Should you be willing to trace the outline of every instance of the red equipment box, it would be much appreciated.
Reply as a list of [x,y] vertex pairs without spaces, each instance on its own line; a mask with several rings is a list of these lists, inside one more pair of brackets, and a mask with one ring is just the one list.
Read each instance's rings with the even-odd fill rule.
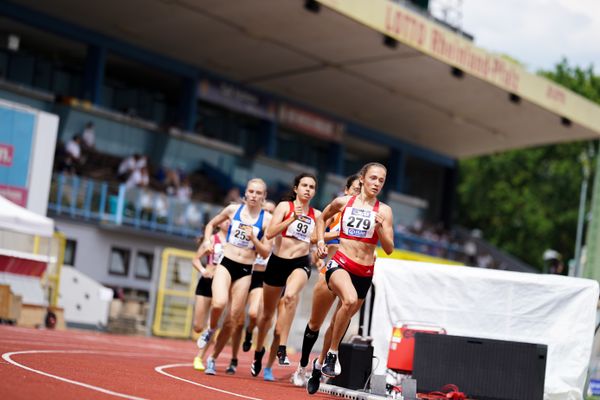
[[419,323],[398,323],[393,327],[392,336],[390,342],[388,355],[387,368],[403,373],[408,374],[412,373],[413,367],[414,345],[414,336],[416,332],[420,332],[434,334],[446,334],[445,329],[438,326]]

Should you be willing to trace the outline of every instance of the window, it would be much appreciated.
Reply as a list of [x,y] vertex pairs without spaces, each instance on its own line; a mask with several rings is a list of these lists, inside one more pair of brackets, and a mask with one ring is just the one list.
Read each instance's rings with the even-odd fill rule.
[[64,257],[63,264],[65,265],[74,266],[75,262],[76,251],[77,245],[77,240],[67,239],[65,245]]
[[109,262],[109,274],[116,275],[127,276],[129,271],[130,250],[120,248],[112,247]]
[[150,280],[152,277],[153,255],[149,253],[138,252],[136,256],[135,266],[135,270],[134,270],[136,278]]

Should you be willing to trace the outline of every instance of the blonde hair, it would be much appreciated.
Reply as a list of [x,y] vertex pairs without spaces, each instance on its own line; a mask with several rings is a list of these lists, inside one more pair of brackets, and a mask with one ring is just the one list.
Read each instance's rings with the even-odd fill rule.
[[253,183],[257,183],[263,185],[264,189],[264,195],[266,199],[267,193],[267,185],[265,181],[263,179],[259,178],[251,178],[247,183],[246,189]]

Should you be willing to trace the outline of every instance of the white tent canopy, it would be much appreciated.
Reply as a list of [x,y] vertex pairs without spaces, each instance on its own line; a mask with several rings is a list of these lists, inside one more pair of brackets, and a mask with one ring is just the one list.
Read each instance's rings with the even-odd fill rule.
[[37,214],[15,204],[2,196],[0,196],[0,230],[5,230],[34,235],[49,237],[53,236],[54,226],[54,220]]

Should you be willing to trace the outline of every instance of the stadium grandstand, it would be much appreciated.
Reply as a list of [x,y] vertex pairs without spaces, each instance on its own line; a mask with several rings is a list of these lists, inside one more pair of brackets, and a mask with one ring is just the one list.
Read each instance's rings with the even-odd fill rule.
[[[393,4],[378,1],[371,11],[359,2],[310,1],[212,2],[140,2],[91,4],[23,1],[2,2],[0,9],[6,46],[0,50],[1,98],[56,114],[61,118],[47,213],[59,219],[58,227],[67,233],[69,262],[109,286],[148,292],[155,246],[190,247],[205,221],[221,208],[226,193],[254,176],[262,176],[269,184],[269,197],[278,200],[297,171],[317,172],[320,183],[317,204],[323,207],[340,189],[344,179],[369,160],[381,161],[390,168],[385,197],[396,213],[397,248],[476,265],[477,256],[493,256],[492,264],[499,268],[527,270],[531,268],[485,243],[481,238],[452,226],[458,159],[529,146],[596,137],[598,133],[598,107],[546,79],[528,73],[515,64],[474,47],[469,36],[429,16],[423,2]],[[125,185],[118,172],[120,164],[135,153],[147,157],[148,185]],[[66,148],[76,135],[82,135],[91,123],[94,144],[81,143],[82,157],[72,164]],[[143,267],[141,282],[125,264],[114,271],[105,258]],[[172,195],[184,177],[192,190],[189,198]],[[466,254],[465,244],[474,242],[486,254]],[[92,252],[94,262],[79,260]]]
[[[147,310],[161,304],[156,287],[164,284],[165,249],[193,250],[206,222],[255,176],[268,182],[268,197],[278,202],[298,172],[313,172],[320,180],[315,205],[320,209],[342,190],[346,178],[368,161],[378,161],[389,167],[383,200],[392,207],[395,219],[395,257],[536,273],[533,268],[485,242],[485,236],[453,225],[459,160],[518,148],[596,138],[600,135],[600,107],[543,77],[533,75],[509,60],[476,47],[469,35],[427,13],[428,1],[346,0],[199,0],[59,1],[13,0],[0,2],[0,98],[59,116],[59,124],[47,210],[66,239],[65,263],[113,290],[123,299],[142,303],[137,315],[152,318]],[[0,193],[10,198],[14,189],[0,181]],[[160,326],[152,332],[171,336],[169,329]],[[148,319],[141,329],[151,330]],[[309,303],[299,312],[309,313]]]

